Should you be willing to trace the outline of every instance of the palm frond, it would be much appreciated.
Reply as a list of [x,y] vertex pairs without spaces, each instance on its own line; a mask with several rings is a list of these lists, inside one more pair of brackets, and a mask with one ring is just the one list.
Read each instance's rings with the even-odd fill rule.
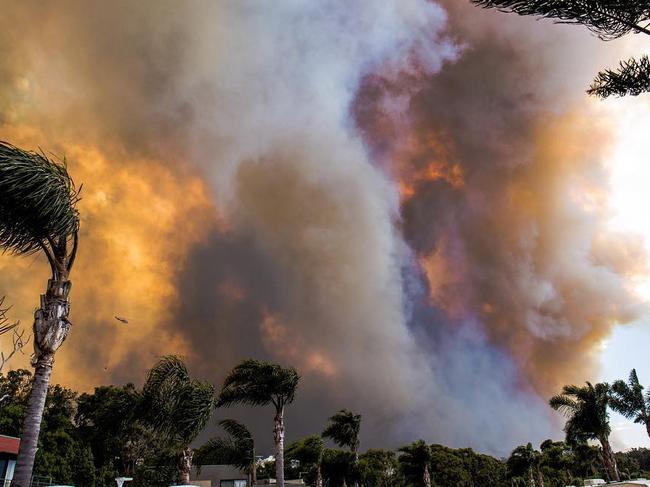
[[229,438],[216,437],[209,440],[203,445],[196,450],[193,460],[193,463],[198,466],[203,465],[215,464],[220,465],[232,465],[242,470],[249,471],[253,460],[250,449],[242,448],[242,445]]
[[550,406],[563,413],[568,418],[564,429],[568,442],[579,443],[591,439],[596,439],[610,434],[609,418],[607,409],[611,398],[609,384],[605,383],[592,384],[588,381],[584,387],[572,385],[563,387],[562,394],[552,397],[549,402]]
[[356,414],[349,410],[343,409],[338,412],[329,418],[329,423],[322,433],[322,436],[333,440],[338,446],[347,447],[354,451],[359,447],[359,437],[361,422],[361,415]]
[[154,427],[158,433],[186,445],[192,441],[205,426],[212,414],[215,405],[214,388],[211,384],[192,379],[183,361],[178,356],[170,355],[162,358],[150,371],[143,387],[142,398],[143,415],[148,423]]
[[79,220],[76,204],[79,199],[79,194],[67,170],[65,162],[59,163],[48,158],[44,154],[20,149],[8,143],[0,141],[0,248],[20,254],[29,254],[35,252],[46,242],[58,239],[66,239],[78,232]]
[[0,299],[0,335],[4,334],[16,328],[19,324],[19,322],[9,323],[8,318],[7,320],[6,314],[9,309],[7,306],[7,308],[3,307],[5,298],[3,295]]
[[252,435],[248,428],[242,423],[238,421],[231,419],[226,419],[219,421],[219,425],[237,442],[252,442]]
[[494,8],[506,12],[551,19],[559,23],[565,23],[580,24],[585,26],[603,40],[616,39],[632,31],[648,33],[641,24],[648,20],[650,9],[646,2],[637,2],[626,0],[471,0],[475,5],[486,8]]
[[552,397],[549,401],[549,405],[554,409],[561,412],[566,415],[570,414],[577,409],[578,405],[577,401],[565,394],[561,394]]
[[637,96],[650,91],[650,61],[646,55],[637,60],[633,58],[626,61],[621,61],[618,68],[614,69],[608,69],[599,73],[586,93],[602,98],[606,98],[612,96],[618,96],[620,97],[628,95]]
[[293,402],[300,377],[294,368],[284,368],[277,364],[249,359],[236,366],[228,375],[225,380],[218,399],[218,406],[230,406],[236,404],[246,404],[254,406],[261,406],[273,403],[278,407]]
[[400,454],[398,459],[401,464],[411,465],[413,466],[422,467],[431,461],[432,453],[431,449],[424,440],[418,440],[410,444],[397,449]]

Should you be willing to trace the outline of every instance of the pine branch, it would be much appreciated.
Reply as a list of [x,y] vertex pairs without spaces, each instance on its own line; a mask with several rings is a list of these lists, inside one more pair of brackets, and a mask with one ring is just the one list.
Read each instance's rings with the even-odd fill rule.
[[622,61],[617,69],[610,69],[600,72],[586,93],[602,98],[606,98],[610,96],[618,96],[620,97],[628,95],[637,96],[644,93],[650,92],[650,59],[645,55],[638,60],[632,58],[627,61]]
[[495,8],[501,11],[515,13],[521,15],[534,16],[552,19],[559,23],[570,23],[584,25],[603,40],[609,40],[618,38],[633,31],[650,35],[650,31],[640,24],[648,21],[650,10],[646,2],[642,2],[626,0],[470,0],[475,4],[484,8]]

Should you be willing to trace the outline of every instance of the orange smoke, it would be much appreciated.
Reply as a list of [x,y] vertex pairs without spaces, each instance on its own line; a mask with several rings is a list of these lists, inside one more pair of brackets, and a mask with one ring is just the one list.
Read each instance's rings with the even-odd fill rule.
[[[515,360],[527,381],[544,396],[554,393],[563,383],[584,381],[593,371],[594,350],[608,335],[615,324],[630,322],[635,316],[640,300],[630,292],[626,282],[647,273],[647,269],[632,265],[643,252],[639,240],[616,238],[609,235],[606,226],[607,199],[604,184],[605,173],[597,161],[608,148],[606,136],[594,137],[592,120],[574,113],[539,120],[535,134],[535,151],[529,164],[501,182],[504,201],[473,222],[481,231],[458,236],[454,224],[445,228],[431,252],[419,256],[418,260],[428,283],[431,302],[453,319],[476,317],[481,321],[491,342],[507,351]],[[465,191],[478,194],[482,189],[469,187]],[[416,185],[412,198],[417,198],[418,189]],[[462,250],[453,236],[461,239]],[[427,182],[423,180],[419,182],[420,190]],[[431,143],[427,139],[422,145],[429,147]],[[490,268],[490,261],[499,267]]]
[[[173,279],[181,268],[189,247],[202,239],[210,227],[206,222],[217,221],[209,195],[202,181],[190,173],[170,169],[171,165],[148,159],[134,159],[118,145],[107,144],[100,149],[92,145],[64,143],[56,146],[58,154],[65,155],[70,171],[78,185],[82,184],[80,249],[72,279],[73,284],[71,320],[74,326],[57,359],[55,379],[73,387],[83,388],[110,380],[113,366],[126,362],[139,374],[158,356],[168,353],[191,355],[191,349],[177,330],[162,328],[179,294]],[[32,311],[47,280],[48,268],[42,257],[28,258],[5,255],[0,259],[2,291],[15,306],[11,315],[20,318],[24,326],[30,327]],[[21,147],[32,148],[46,145],[45,137],[35,128],[5,125],[2,129],[4,137]],[[115,319],[115,315],[127,318],[129,324],[122,324]],[[12,366],[26,366],[26,359]]]
[[277,316],[265,309],[260,326],[263,343],[270,352],[279,360],[286,361],[294,366],[303,374],[317,373],[329,378],[336,376],[336,368],[326,355],[316,349],[310,344],[306,344],[300,335],[295,332],[292,333],[290,328],[284,325]]
[[465,184],[462,167],[454,158],[453,151],[448,138],[442,133],[427,133],[421,140],[411,135],[406,135],[404,144],[396,151],[394,158],[398,179],[398,184],[402,202],[414,196],[417,190],[417,186],[424,183],[440,180],[445,182],[455,189],[462,189]]

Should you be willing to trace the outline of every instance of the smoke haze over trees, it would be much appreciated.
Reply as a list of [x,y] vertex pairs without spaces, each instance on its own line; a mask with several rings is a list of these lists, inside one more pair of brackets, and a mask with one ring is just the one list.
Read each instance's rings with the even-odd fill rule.
[[[362,1],[288,2],[268,9],[254,2],[78,2],[23,1],[3,6],[7,27],[0,35],[0,123],[4,137],[29,148],[47,143],[47,149],[65,156],[77,181],[84,184],[80,251],[75,272],[84,286],[75,290],[72,321],[78,324],[58,361],[55,380],[76,390],[87,391],[97,384],[134,382],[154,358],[173,352],[184,356],[202,378],[218,384],[230,368],[248,356],[298,367],[306,384],[292,407],[287,442],[309,434],[335,411],[346,407],[363,415],[365,434],[361,447],[399,447],[417,438],[506,456],[515,446],[559,435],[560,428],[544,401],[564,383],[581,382],[595,371],[593,352],[616,324],[638,317],[639,301],[625,285],[639,273],[640,241],[608,233],[604,225],[608,126],[585,101],[583,89],[597,69],[617,57],[585,33],[552,27],[514,17],[508,21],[457,0]],[[32,260],[0,259],[0,290],[14,306],[11,316],[28,323],[43,273]],[[267,419],[246,408],[232,412],[256,433],[268,430]],[[259,434],[262,449],[272,440]]]

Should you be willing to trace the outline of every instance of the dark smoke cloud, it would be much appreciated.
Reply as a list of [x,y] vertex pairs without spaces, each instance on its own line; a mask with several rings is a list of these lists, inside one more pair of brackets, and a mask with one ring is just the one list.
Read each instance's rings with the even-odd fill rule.
[[[346,406],[364,414],[363,446],[394,446],[417,437],[501,454],[523,441],[540,440],[553,431],[543,395],[579,369],[573,359],[604,337],[612,321],[631,317],[629,297],[619,290],[630,261],[601,230],[601,210],[588,211],[571,198],[574,189],[602,189],[601,146],[589,143],[588,109],[577,100],[596,62],[588,37],[564,32],[549,40],[544,26],[490,15],[455,0],[439,4],[422,0],[375,1],[276,2],[271,9],[256,2],[160,1],[92,3],[72,0],[52,3],[24,2],[3,6],[7,29],[0,34],[0,116],[4,137],[25,146],[44,146],[68,157],[72,172],[84,183],[82,251],[74,280],[74,329],[57,362],[56,379],[81,389],[110,381],[140,380],[157,355],[173,352],[186,356],[195,372],[217,383],[236,362],[250,356],[298,366],[304,377],[297,403],[288,410],[288,439],[319,431],[332,411]],[[45,278],[44,262],[0,259],[1,287],[26,323]],[[218,412],[220,416],[239,415],[251,423],[263,449],[270,446],[270,411],[244,410]],[[130,327],[115,324],[115,313],[129,317]]]
[[[403,84],[373,73],[364,80],[354,111],[366,140],[392,168],[405,187],[402,208],[404,234],[424,270],[433,306],[443,307],[450,318],[476,320],[484,327],[488,340],[515,360],[522,381],[529,383],[545,398],[567,381],[583,381],[593,368],[591,351],[607,336],[613,323],[630,322],[640,311],[638,299],[628,292],[624,281],[632,272],[625,256],[642,254],[642,242],[632,239],[601,246],[605,234],[606,208],[602,196],[608,178],[603,164],[608,142],[606,127],[597,123],[590,108],[573,91],[555,92],[557,79],[548,79],[545,55],[534,31],[524,41],[503,31],[489,38],[485,33],[492,31],[488,18],[476,33],[476,23],[465,33],[470,40],[460,58],[410,95],[408,106],[400,118],[390,114],[393,99],[403,95]],[[556,50],[553,68],[570,77],[575,50],[565,54]],[[584,49],[579,35],[562,39]],[[459,8],[454,19],[463,26]],[[566,105],[558,108],[558,98]]]

